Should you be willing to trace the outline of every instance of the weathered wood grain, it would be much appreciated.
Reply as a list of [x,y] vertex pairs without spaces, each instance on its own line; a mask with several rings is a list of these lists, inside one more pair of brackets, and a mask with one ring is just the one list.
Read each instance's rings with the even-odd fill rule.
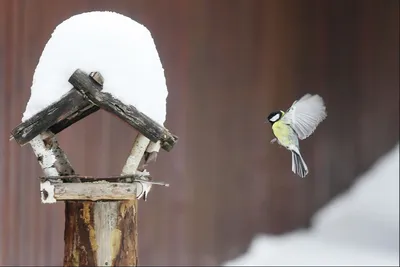
[[[23,122],[16,127],[12,130],[11,134],[18,144],[24,145],[33,139],[33,138],[49,129],[49,128],[57,123],[62,121],[82,109],[84,109],[91,105],[92,105],[85,97],[85,96],[75,89],[72,89],[58,101],[52,104],[39,112],[29,119]],[[63,121],[63,127],[55,127],[59,131],[71,125]],[[93,112],[96,110],[92,110]]]
[[52,132],[52,133],[57,134],[70,126],[75,123],[79,121],[93,113],[94,113],[100,109],[99,107],[92,104],[87,105],[82,108],[78,107],[76,107],[80,110],[78,110],[74,113],[61,121],[56,123],[48,129]]
[[125,104],[118,99],[114,98],[111,94],[102,92],[100,90],[100,86],[95,82],[84,72],[78,69],[73,73],[69,79],[69,82],[87,96],[94,104],[107,111],[115,115],[136,129],[146,137],[155,143],[159,141],[162,148],[167,151],[170,151],[178,140],[177,136],[172,134],[165,128],[137,109],[134,106]]
[[46,180],[54,181],[57,180],[67,180],[75,178],[75,179],[79,179],[83,182],[91,182],[99,180],[110,181],[119,181],[122,179],[133,178],[133,181],[138,180],[136,181],[140,181],[145,180],[141,178],[144,178],[151,179],[150,175],[146,173],[145,174],[138,172],[138,173],[131,175],[110,176],[105,177],[95,176],[86,176],[78,175],[58,176],[40,176],[39,179],[43,181]]
[[143,188],[134,183],[114,183],[102,181],[91,183],[52,183],[49,181],[43,181],[42,184],[47,183],[50,185],[44,190],[42,190],[42,201],[45,202],[49,196],[58,201],[71,201],[75,200],[84,201],[92,201],[109,200],[113,201],[120,200],[133,200],[143,193],[139,191]]
[[[56,134],[60,132],[75,123],[79,121],[93,113],[94,113],[100,109],[100,108],[89,101],[85,98],[85,103],[88,105],[81,107],[77,107],[77,111],[71,115],[50,127],[49,129],[52,133]],[[104,83],[104,79],[100,72],[91,72],[89,76],[95,82],[100,86],[98,90],[102,90],[102,87]]]
[[[84,94],[74,88],[72,88],[69,92],[61,97],[61,99],[53,103],[33,116],[29,119],[23,122],[13,129],[11,133],[11,139],[15,139],[18,144],[24,145],[30,141],[36,136],[46,131],[50,131],[54,134],[58,133],[80,120],[99,110],[100,108],[89,101]],[[104,80],[103,76],[98,72],[93,72],[87,77],[98,85],[98,90],[101,91]]]
[[106,182],[125,183],[146,183],[154,185],[159,185],[169,187],[169,183],[153,181],[151,176],[148,174],[135,174],[133,175],[129,175],[113,176],[105,177],[83,176],[78,175],[56,176],[42,176],[38,178],[43,182],[48,181],[52,183],[63,183],[63,181],[71,181],[76,180],[82,183],[90,183],[102,181]]

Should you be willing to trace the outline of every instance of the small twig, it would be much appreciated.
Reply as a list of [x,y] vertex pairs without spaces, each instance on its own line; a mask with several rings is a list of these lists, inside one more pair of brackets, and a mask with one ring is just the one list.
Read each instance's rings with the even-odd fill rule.
[[167,187],[171,186],[169,184],[164,182],[150,181],[139,179],[141,180],[136,180],[138,181],[154,185],[158,185]]

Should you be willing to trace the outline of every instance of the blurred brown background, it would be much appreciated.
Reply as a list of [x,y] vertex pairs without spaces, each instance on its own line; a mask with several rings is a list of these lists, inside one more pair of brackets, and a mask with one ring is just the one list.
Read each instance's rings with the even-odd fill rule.
[[[38,176],[42,173],[29,146],[23,148],[8,140],[10,130],[19,123],[29,97],[33,73],[43,48],[55,27],[70,16],[90,10],[112,10],[128,16],[147,26],[153,35],[165,69],[169,89],[167,127],[179,135],[180,141],[171,153],[162,152],[156,164],[149,168],[157,179],[171,182],[171,188],[154,188],[148,203],[140,202],[139,217],[140,263],[144,265],[191,264],[217,264],[243,253],[254,234],[261,232],[278,234],[309,225],[310,216],[332,198],[349,187],[355,178],[399,140],[399,1],[358,0],[303,1],[259,0],[160,0],[146,1],[68,0],[0,0],[0,265],[58,265],[62,263],[63,251],[64,204],[44,205],[40,204]],[[60,142],[78,173],[88,175],[119,175],[135,134],[128,126],[104,112],[99,112],[60,134]],[[293,101],[308,92],[321,94],[327,103],[328,117],[311,138],[302,142],[302,152],[312,172],[305,180],[291,174],[290,153],[268,142],[272,139],[271,126],[263,122],[271,110],[288,108]]]

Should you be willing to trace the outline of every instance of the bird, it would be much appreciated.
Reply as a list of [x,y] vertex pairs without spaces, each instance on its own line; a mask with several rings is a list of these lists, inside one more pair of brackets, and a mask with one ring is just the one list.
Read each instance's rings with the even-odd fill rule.
[[313,95],[308,93],[294,102],[289,109],[285,112],[281,110],[271,112],[266,119],[271,123],[272,130],[275,137],[271,140],[271,144],[276,142],[291,152],[292,156],[292,172],[303,178],[310,172],[300,152],[299,140],[303,140],[310,136],[321,122],[327,117],[326,107],[321,96],[315,94]]

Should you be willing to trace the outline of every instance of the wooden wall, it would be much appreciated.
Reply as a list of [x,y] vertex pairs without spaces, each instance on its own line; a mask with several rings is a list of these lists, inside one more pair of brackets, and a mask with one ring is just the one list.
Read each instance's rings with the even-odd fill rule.
[[[349,0],[314,1],[278,0],[125,0],[73,0],[63,1],[41,0],[0,0],[0,265],[57,265],[62,263],[64,204],[40,205],[37,177],[41,172],[29,146],[21,148],[14,142],[8,142],[9,132],[19,123],[30,93],[32,75],[43,48],[55,26],[74,14],[92,10],[112,10],[126,15],[146,25],[152,32],[165,68],[169,90],[167,126],[181,137],[173,152],[161,154],[156,165],[150,169],[158,179],[171,183],[170,189],[155,188],[147,203],[141,202],[139,211],[140,261],[142,265],[195,264],[217,264],[244,252],[254,234],[264,232],[277,234],[310,225],[310,216],[333,197],[350,186],[355,178],[399,140],[399,1]],[[77,172],[88,175],[114,175],[120,172],[135,134],[129,127],[104,112],[99,112],[61,133],[59,139]],[[329,115],[311,138],[301,143],[304,156],[312,173],[304,180],[292,175],[289,152],[268,143],[272,138],[270,127],[263,122],[271,110],[287,108],[295,99],[306,92],[319,93],[325,98]]]

